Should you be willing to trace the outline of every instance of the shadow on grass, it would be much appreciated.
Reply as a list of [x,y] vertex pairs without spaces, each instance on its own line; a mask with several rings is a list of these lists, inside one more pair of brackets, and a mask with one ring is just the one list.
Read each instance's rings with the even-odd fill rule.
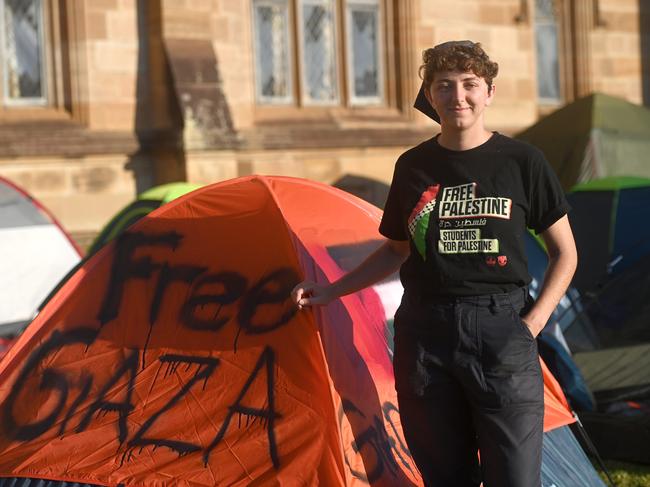
[[[604,463],[617,487],[646,487],[650,486],[650,465],[635,464],[611,460],[605,460]],[[608,485],[608,481],[606,476],[598,466],[596,462],[592,459],[594,466],[603,480]]]

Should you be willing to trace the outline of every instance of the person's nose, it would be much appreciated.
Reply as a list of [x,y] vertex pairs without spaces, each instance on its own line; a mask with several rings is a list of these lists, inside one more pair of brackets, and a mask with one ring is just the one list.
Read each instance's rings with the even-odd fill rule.
[[454,85],[453,94],[453,101],[457,103],[465,100],[465,90],[462,84],[458,84]]

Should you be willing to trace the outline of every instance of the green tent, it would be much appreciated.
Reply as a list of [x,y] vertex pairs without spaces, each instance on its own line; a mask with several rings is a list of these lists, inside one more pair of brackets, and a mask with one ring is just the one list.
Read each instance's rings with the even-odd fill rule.
[[127,228],[141,218],[160,206],[201,187],[201,185],[184,182],[175,182],[154,187],[149,189],[138,195],[137,199],[123,209],[109,221],[109,223],[103,228],[90,247],[88,251],[88,256],[92,255],[107,243],[120,234]]
[[627,176],[650,177],[650,109],[621,99],[599,93],[595,93],[566,105],[515,136],[540,148],[544,153],[567,191],[576,184],[594,179],[615,176]]
[[572,283],[582,293],[593,293],[607,281],[624,270],[635,264],[650,253],[650,229],[645,223],[650,221],[650,178],[630,177],[610,177],[577,184],[566,197],[572,209],[569,216],[579,255],[578,267]]

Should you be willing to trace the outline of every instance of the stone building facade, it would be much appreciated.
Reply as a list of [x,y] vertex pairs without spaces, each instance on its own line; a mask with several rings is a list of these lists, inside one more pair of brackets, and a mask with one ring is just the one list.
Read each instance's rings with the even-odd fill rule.
[[331,183],[348,173],[389,182],[396,157],[406,148],[436,133],[438,126],[410,108],[420,83],[417,73],[422,49],[449,39],[479,40],[500,66],[495,103],[488,109],[487,126],[511,134],[535,122],[540,117],[574,98],[598,91],[650,105],[650,0],[286,0],[4,0],[2,9],[2,105],[0,109],[0,174],[16,182],[42,201],[80,241],[97,231],[119,209],[141,191],[157,184],[179,180],[207,183],[254,173],[298,176]]

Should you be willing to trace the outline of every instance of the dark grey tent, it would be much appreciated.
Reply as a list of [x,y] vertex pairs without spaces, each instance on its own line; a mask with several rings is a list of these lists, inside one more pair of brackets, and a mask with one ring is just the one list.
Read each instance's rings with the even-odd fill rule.
[[575,101],[550,114],[515,136],[519,139],[531,143],[542,150],[557,174],[565,190],[569,190],[577,183],[599,178],[614,176],[631,176],[650,177],[650,110],[646,108],[612,96],[596,93]]
[[583,308],[564,331],[566,341],[574,352],[573,358],[596,400],[597,410],[579,413],[582,422],[603,457],[650,464],[650,373],[650,294],[650,254],[607,282],[590,295],[582,298]]
[[380,181],[362,176],[351,174],[346,174],[333,183],[332,186],[341,189],[358,197],[378,207],[383,209],[387,199],[389,190],[389,185]]

